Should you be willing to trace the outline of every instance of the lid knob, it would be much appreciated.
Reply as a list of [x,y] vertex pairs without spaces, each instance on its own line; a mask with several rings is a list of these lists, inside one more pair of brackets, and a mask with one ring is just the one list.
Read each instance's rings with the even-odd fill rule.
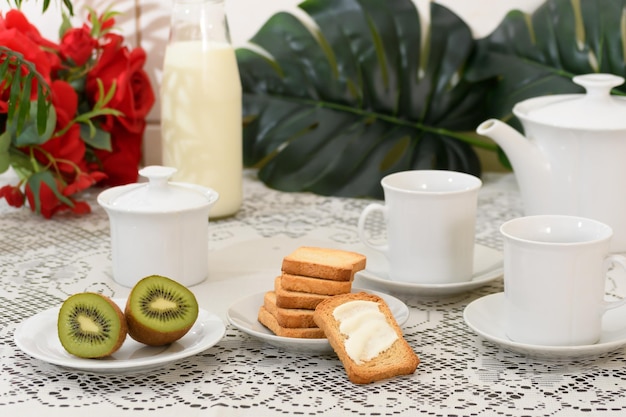
[[573,77],[573,82],[585,88],[586,94],[559,94],[529,99],[517,104],[514,109],[514,113],[524,121],[561,129],[583,131],[621,131],[626,133],[626,99],[610,94],[613,88],[624,83],[624,78],[616,75],[603,73],[593,73]]
[[586,91],[586,98],[595,99],[603,99],[609,97],[612,89],[624,83],[624,79],[623,77],[611,74],[599,73],[590,74],[580,75],[573,77],[573,82],[584,87]]
[[149,187],[163,187],[167,186],[169,180],[177,171],[177,169],[172,167],[160,166],[153,165],[145,167],[139,170],[139,174],[143,177],[149,179]]

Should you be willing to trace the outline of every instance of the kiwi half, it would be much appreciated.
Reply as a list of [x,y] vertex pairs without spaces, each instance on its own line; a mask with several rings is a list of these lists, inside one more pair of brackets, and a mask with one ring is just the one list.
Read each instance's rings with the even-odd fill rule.
[[121,347],[127,335],[127,327],[124,315],[119,307],[109,298],[101,294],[85,292],[73,295],[66,299],[59,310],[57,325],[58,335],[62,345],[70,354],[84,358],[99,358],[111,355]]
[[198,303],[193,293],[183,285],[171,279],[162,276],[152,275],[142,279],[133,287],[127,301],[125,312],[129,335],[138,342],[153,346],[160,346],[172,343],[185,335],[196,321],[198,314]]

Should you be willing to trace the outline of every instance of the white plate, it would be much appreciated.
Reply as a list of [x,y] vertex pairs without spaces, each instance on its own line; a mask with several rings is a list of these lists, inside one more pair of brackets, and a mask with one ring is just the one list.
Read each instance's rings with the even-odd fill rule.
[[[227,318],[232,325],[243,332],[262,340],[271,345],[295,352],[303,353],[320,354],[332,352],[332,349],[327,339],[306,339],[285,337],[277,336],[264,326],[258,320],[258,314],[259,308],[263,305],[265,292],[261,292],[243,298],[233,303],[227,311]],[[409,309],[403,302],[392,296],[374,291],[353,288],[352,292],[356,292],[363,291],[375,294],[383,298],[388,305],[396,320],[400,326],[406,322],[409,317]]]
[[593,356],[619,349],[626,344],[626,307],[617,308],[604,313],[601,338],[598,343],[592,345],[570,346],[549,346],[531,345],[512,341],[506,336],[504,318],[505,298],[504,293],[496,293],[479,298],[468,305],[464,311],[464,319],[468,326],[475,332],[487,340],[499,345],[505,349],[533,357],[549,359],[572,359]]
[[[222,320],[216,315],[200,308],[198,317],[194,325],[186,335],[177,341],[169,345],[160,347],[151,347],[135,341],[128,336],[120,349],[109,357],[97,359],[89,359],[79,358],[68,353],[61,344],[57,332],[57,318],[60,306],[46,310],[27,319],[18,326],[14,335],[16,345],[27,354],[38,359],[57,365],[86,371],[102,373],[114,373],[142,371],[158,367],[163,365],[201,352],[215,345],[225,335],[225,326]],[[122,309],[125,305],[126,299],[113,299]]]
[[432,296],[449,296],[475,289],[501,277],[503,273],[503,257],[502,252],[477,244],[474,251],[474,265],[472,279],[466,282],[443,284],[431,284],[413,283],[390,280],[387,271],[388,265],[385,259],[380,256],[373,256],[368,253],[367,269],[359,272],[355,275],[358,285],[382,291],[400,294],[407,294],[431,297]]

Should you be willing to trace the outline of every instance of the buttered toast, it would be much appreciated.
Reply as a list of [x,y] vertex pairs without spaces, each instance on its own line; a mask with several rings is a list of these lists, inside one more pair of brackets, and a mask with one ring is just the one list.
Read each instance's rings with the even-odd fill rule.
[[361,292],[333,296],[317,305],[313,318],[315,322],[323,331],[343,365],[350,381],[357,384],[365,384],[399,375],[413,374],[419,363],[419,359],[404,338],[402,332],[386,302],[377,295]]

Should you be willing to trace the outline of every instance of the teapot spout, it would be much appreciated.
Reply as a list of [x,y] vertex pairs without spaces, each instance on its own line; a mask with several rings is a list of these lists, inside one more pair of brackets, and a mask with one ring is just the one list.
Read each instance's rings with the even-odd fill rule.
[[537,214],[545,211],[545,202],[551,200],[551,186],[549,166],[545,157],[537,146],[512,127],[496,119],[489,119],[479,125],[476,131],[479,135],[487,136],[496,142],[503,150],[510,162],[520,189],[526,215]]

